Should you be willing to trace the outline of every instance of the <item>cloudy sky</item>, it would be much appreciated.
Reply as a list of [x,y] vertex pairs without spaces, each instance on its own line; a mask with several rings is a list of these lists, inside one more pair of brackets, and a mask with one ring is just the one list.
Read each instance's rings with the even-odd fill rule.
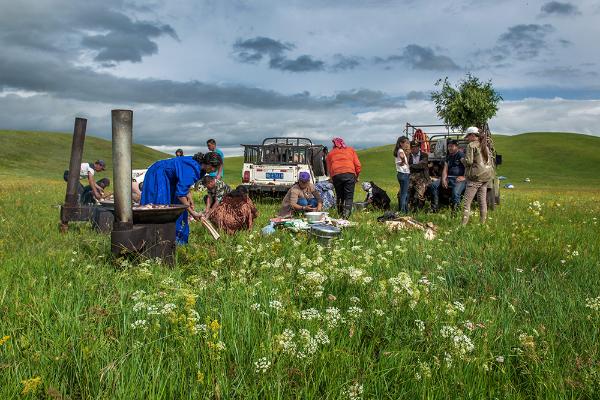
[[568,131],[598,135],[600,122],[600,2],[591,0],[563,1],[479,0],[436,1],[430,0],[326,0],[268,1],[218,0],[138,1],[0,0],[0,128],[70,132],[76,115],[88,118],[88,134],[110,138],[110,109],[119,108],[134,109],[134,141],[168,151],[182,146],[188,153],[202,147],[208,137],[214,137],[229,155],[239,151],[239,143],[254,143],[269,135],[304,136],[322,142],[339,135],[358,148],[393,142],[405,123],[434,123],[437,119],[429,95],[438,79],[448,77],[454,83],[469,72],[484,80],[491,80],[504,99],[491,125],[492,132],[514,134],[529,131]]

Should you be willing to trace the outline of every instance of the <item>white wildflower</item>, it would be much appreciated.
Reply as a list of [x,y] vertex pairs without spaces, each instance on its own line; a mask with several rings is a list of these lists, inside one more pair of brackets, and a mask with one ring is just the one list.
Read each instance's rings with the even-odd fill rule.
[[312,320],[319,319],[321,316],[319,311],[314,308],[308,308],[310,309],[302,310],[300,313],[300,318],[304,320]]
[[338,326],[339,324],[344,322],[344,321],[343,317],[342,317],[339,309],[335,307],[331,307],[326,309],[325,320],[326,323],[328,328],[334,328]]
[[267,372],[271,365],[271,362],[265,357],[264,357],[254,362],[255,368],[255,372],[259,373],[263,373],[263,374]]
[[258,303],[254,303],[250,305],[250,309],[254,311],[256,311],[260,309],[261,305]]
[[172,312],[177,308],[175,304],[169,303],[167,304],[166,304],[162,307],[161,314],[168,314]]
[[279,311],[283,309],[283,305],[280,301],[274,300],[269,302],[269,306],[274,309],[278,311]]
[[593,298],[586,298],[586,307],[591,309],[594,311],[600,311],[600,295],[599,297]]
[[363,391],[363,385],[356,383],[352,384],[352,385],[345,389],[344,393],[346,397],[350,400],[358,400],[362,399]]
[[347,312],[350,317],[354,319],[358,319],[363,312],[364,311],[360,308],[355,306],[353,306],[349,308]]
[[425,330],[425,325],[424,321],[420,320],[415,320],[415,324],[419,332],[424,332]]
[[130,325],[132,329],[139,329],[146,330],[148,325],[148,324],[146,320],[137,320],[134,322],[130,324],[132,325]]

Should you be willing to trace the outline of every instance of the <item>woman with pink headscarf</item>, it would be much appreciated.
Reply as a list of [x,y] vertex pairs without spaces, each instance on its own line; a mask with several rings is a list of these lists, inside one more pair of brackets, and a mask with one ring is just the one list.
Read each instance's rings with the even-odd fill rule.
[[351,214],[353,205],[354,191],[355,185],[358,180],[361,169],[361,164],[354,149],[345,145],[344,139],[336,137],[332,139],[333,144],[333,148],[327,155],[326,160],[328,171],[333,183],[336,193],[338,213],[347,219]]

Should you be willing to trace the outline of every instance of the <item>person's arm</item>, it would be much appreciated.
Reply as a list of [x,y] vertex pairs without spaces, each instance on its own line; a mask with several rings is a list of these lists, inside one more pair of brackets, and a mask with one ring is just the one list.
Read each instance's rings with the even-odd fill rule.
[[446,162],[444,162],[444,164],[442,172],[442,186],[445,188],[449,187],[448,186],[447,176],[448,168],[448,163]]
[[416,163],[411,164],[409,168],[411,172],[417,172],[422,171],[426,168],[428,168],[428,159],[422,152],[421,157],[419,162],[415,164]]
[[188,201],[188,202],[193,210],[195,207],[195,203],[194,203],[192,191],[189,191],[187,195]]
[[91,190],[92,188],[93,197],[98,200],[101,199],[101,193],[99,189],[99,187],[96,183],[94,179],[94,175],[90,172],[88,170],[87,177],[88,175],[88,180]]
[[331,152],[330,151],[327,155],[325,160],[327,168],[326,167],[329,176],[331,177],[332,175],[333,167],[332,169],[332,164],[331,160],[332,160]]
[[222,176],[223,168],[223,162],[222,162],[217,173],[216,178],[218,180],[220,180]]
[[202,216],[202,214],[195,211],[194,210],[192,206],[189,202],[189,199],[187,195],[185,196],[179,196],[178,198],[181,204],[185,205],[187,209],[187,210],[194,219],[200,219]]
[[474,148],[470,144],[467,146],[466,153],[466,154],[463,162],[465,166],[470,166],[473,164],[474,158]]
[[205,211],[208,212],[211,208],[213,206],[212,203],[212,197],[209,193],[208,196],[206,198],[206,204]]
[[361,171],[361,169],[362,167],[360,161],[356,152],[353,148],[352,150],[353,154],[353,161],[356,175],[357,179],[357,181]]
[[300,206],[298,203],[298,192],[295,190],[290,189],[292,190],[290,194],[290,204],[293,210],[298,211],[302,211],[306,209],[306,207],[304,206]]
[[316,211],[321,211],[322,209],[323,204],[323,200],[321,195],[319,191],[315,189],[312,193],[314,197],[317,201],[317,204]]

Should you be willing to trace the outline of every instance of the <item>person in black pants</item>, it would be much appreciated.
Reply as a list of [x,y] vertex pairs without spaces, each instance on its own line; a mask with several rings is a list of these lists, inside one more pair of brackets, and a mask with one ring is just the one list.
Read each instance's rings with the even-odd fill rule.
[[334,148],[328,154],[326,159],[327,167],[331,177],[336,193],[338,214],[346,219],[350,216],[352,211],[355,185],[358,179],[361,169],[361,165],[357,155],[354,149],[346,146],[342,138],[337,137],[332,140]]

